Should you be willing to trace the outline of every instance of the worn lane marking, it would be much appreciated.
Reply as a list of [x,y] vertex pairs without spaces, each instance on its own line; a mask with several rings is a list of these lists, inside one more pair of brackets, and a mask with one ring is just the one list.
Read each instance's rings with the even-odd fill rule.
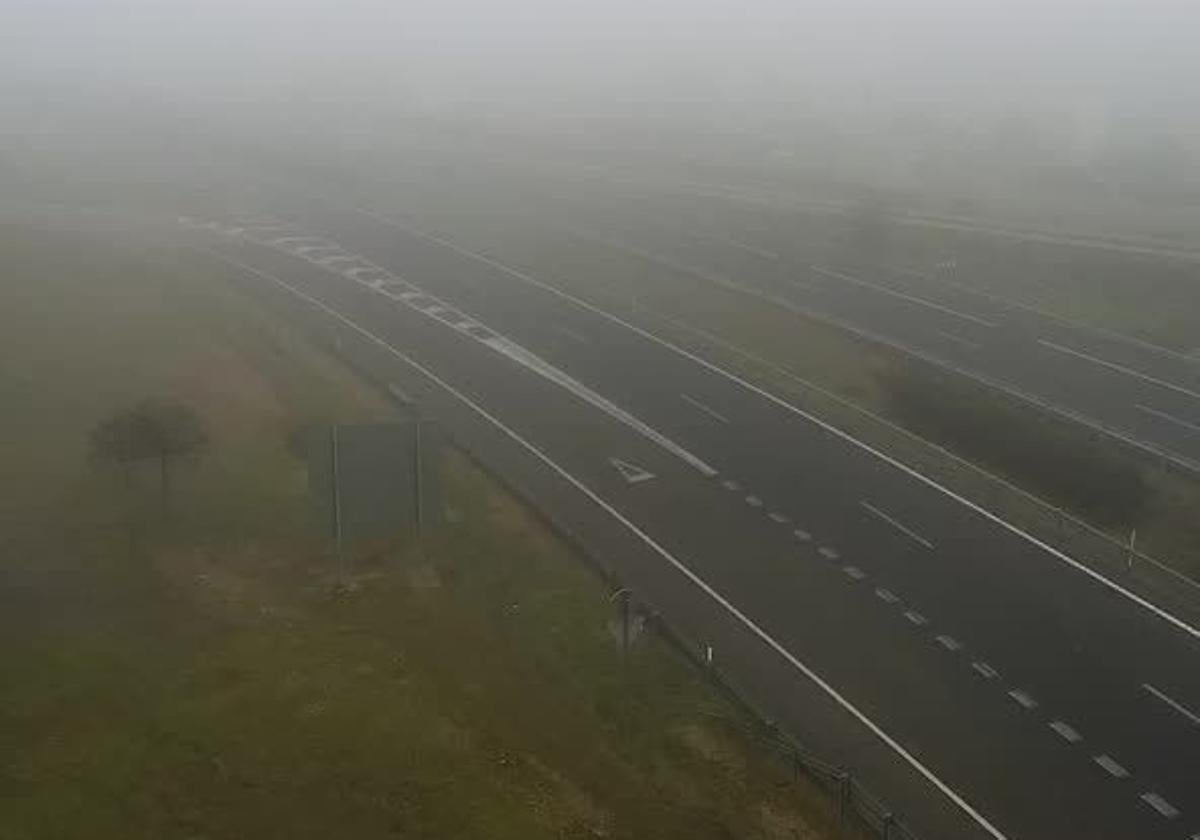
[[934,547],[932,543],[865,500],[861,500],[860,505],[875,516],[886,522],[910,538],[927,548],[932,550]]
[[1173,819],[1179,816],[1180,811],[1158,794],[1153,792],[1147,792],[1142,794],[1139,798],[1150,806],[1162,816],[1168,819]]
[[982,346],[978,343],[945,331],[937,331],[937,334],[969,350],[973,351],[977,350]]
[[843,571],[846,575],[855,580],[858,581],[865,579],[866,573],[856,566],[843,566]]
[[558,324],[551,325],[552,330],[573,340],[579,343],[587,345],[591,343],[590,339],[578,332],[567,327]]
[[789,519],[783,514],[776,512],[772,512],[767,515],[772,521],[778,524],[785,524]]
[[1071,348],[1043,339],[1039,339],[1038,343],[1053,350],[1085,360],[1110,369],[1160,386],[1200,400],[1200,393],[1179,385],[1157,378],[1120,364],[1101,359]]
[[799,540],[803,542],[807,542],[812,540],[812,536],[809,532],[802,529],[795,529],[792,534]]
[[721,423],[728,424],[729,420],[724,416],[705,404],[685,393],[681,393],[680,396],[683,400],[707,415]]
[[905,618],[913,624],[917,626],[923,626],[928,624],[928,619],[921,614],[913,610],[909,610],[904,613]]
[[839,554],[833,547],[823,546],[818,549],[818,553],[827,560],[836,560],[839,558]]
[[779,261],[780,255],[772,251],[726,236],[716,236],[714,238],[742,251],[756,255],[770,261]]
[[994,679],[999,676],[998,672],[988,663],[981,661],[974,661],[971,667],[985,679]]
[[1142,688],[1149,693],[1168,706],[1188,719],[1194,725],[1200,726],[1200,716],[1152,685],[1147,683],[1143,683]]
[[763,504],[762,500],[758,497],[754,495],[747,495],[744,500],[749,506],[757,508],[762,506]]
[[1038,704],[1036,700],[1026,692],[1018,689],[1014,689],[1007,692],[1010,697],[1025,709],[1031,709],[1036,708]]
[[727,490],[735,492],[740,490],[740,485],[735,481],[731,479],[727,479],[722,482],[722,486]]
[[1082,737],[1079,732],[1065,722],[1056,720],[1049,724],[1050,728],[1070,743],[1077,743],[1081,741]]
[[890,604],[898,603],[899,598],[896,594],[885,588],[880,587],[875,589],[875,593],[878,598],[884,602]]
[[1178,418],[1170,414],[1139,404],[1135,404],[1135,408],[1169,422],[1185,429],[1195,432],[1200,433],[1200,425]]
[[953,309],[949,307],[892,289],[855,277],[815,265],[810,267],[815,271],[824,275],[872,289],[878,292],[888,295],[989,328],[994,328],[999,326],[994,322]]
[[963,644],[953,637],[946,635],[940,635],[936,637],[936,641],[947,650],[955,653],[963,648]]
[[1093,757],[1093,761],[1114,777],[1120,779],[1128,778],[1130,774],[1125,768],[1109,756],[1104,754]]

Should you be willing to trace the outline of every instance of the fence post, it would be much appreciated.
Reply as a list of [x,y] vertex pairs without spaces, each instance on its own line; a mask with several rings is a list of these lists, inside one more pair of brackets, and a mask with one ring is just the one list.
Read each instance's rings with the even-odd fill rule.
[[850,773],[843,772],[839,780],[838,813],[839,824],[844,826],[848,813],[852,781]]
[[890,813],[885,813],[882,818],[881,832],[883,840],[890,840],[891,836],[891,829],[894,824],[894,816]]

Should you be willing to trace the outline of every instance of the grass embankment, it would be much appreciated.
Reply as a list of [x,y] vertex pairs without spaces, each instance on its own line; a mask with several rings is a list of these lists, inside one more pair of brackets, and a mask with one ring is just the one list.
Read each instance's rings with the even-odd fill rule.
[[[1096,439],[1080,427],[966,379],[939,372],[882,345],[856,337],[838,327],[788,310],[767,301],[597,242],[539,226],[516,215],[488,215],[482,201],[469,210],[452,202],[421,196],[426,223],[535,276],[638,322],[771,388],[1016,522],[1059,541],[1062,522],[1044,509],[929,446],[883,426],[846,402],[883,418],[1061,508],[1122,541],[1137,527],[1139,547],[1193,576],[1200,576],[1200,525],[1193,514],[1200,501],[1200,486],[1187,478],[1165,472],[1111,442]],[[1104,548],[1106,561],[1124,564],[1120,549],[1087,543],[1077,549],[1089,552]]]
[[[0,473],[4,543],[0,572],[0,838],[502,837],[831,837],[829,803],[748,741],[741,718],[660,641],[646,636],[624,663],[610,634],[608,594],[564,544],[460,454],[447,453],[444,479],[447,525],[423,546],[399,543],[386,554],[358,560],[355,588],[333,589],[327,554],[307,530],[305,475],[286,442],[298,422],[387,417],[388,406],[347,371],[237,292],[216,272],[170,250],[128,252],[97,241],[8,226],[0,250],[0,333],[7,339],[0,379],[6,443]],[[88,462],[84,441],[92,423],[147,395],[172,395],[199,410],[212,436],[207,454],[179,472],[168,518],[162,518],[153,482],[127,481]]]

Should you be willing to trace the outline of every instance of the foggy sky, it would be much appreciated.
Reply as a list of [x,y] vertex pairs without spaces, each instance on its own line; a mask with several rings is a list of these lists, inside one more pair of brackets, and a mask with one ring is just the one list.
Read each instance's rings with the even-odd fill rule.
[[[938,136],[953,144],[1008,134],[1035,152],[1070,157],[1133,138],[1163,138],[1195,150],[1200,113],[1194,33],[1200,30],[1200,3],[1087,0],[744,0],[735,3],[710,0],[495,0],[291,0],[0,0],[0,90],[8,100],[123,98],[187,108],[190,101],[364,99],[421,109],[489,108],[491,114],[596,115],[678,114],[730,125],[818,125],[838,137],[864,135],[882,149],[892,142],[936,146]],[[6,131],[30,112],[14,106],[0,111]]]

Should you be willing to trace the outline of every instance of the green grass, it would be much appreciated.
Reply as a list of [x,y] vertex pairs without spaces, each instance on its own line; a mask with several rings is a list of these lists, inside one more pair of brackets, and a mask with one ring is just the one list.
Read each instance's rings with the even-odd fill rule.
[[[468,459],[448,449],[442,469],[447,524],[421,546],[405,540],[354,559],[351,588],[333,587],[329,557],[307,529],[304,474],[286,442],[298,422],[382,418],[389,410],[374,391],[189,255],[166,246],[123,249],[80,236],[10,225],[0,232],[0,329],[10,342],[0,374],[7,441],[0,478],[5,540],[0,570],[0,839],[310,837],[498,838],[579,837],[781,838],[841,836],[830,825],[831,803],[754,744],[744,719],[662,641],[646,635],[624,662],[611,636],[609,595],[571,549]],[[180,471],[169,518],[161,517],[151,476],[123,477],[89,463],[82,443],[91,424],[134,399],[161,393],[190,402],[210,426],[212,445],[202,459]]]

